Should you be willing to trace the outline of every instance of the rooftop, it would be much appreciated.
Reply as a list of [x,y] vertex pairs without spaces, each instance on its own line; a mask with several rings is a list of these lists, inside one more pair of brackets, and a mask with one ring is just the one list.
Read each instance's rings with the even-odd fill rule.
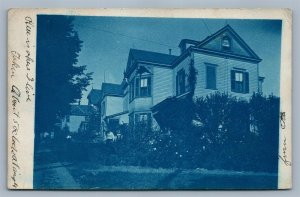
[[71,105],[70,115],[81,116],[87,116],[91,114],[93,112],[93,108],[91,106],[85,105]]
[[102,91],[98,89],[92,89],[87,97],[89,99],[90,103],[90,104],[94,104],[94,105],[98,103],[100,100],[102,96]]
[[103,96],[108,96],[106,95],[113,96],[123,96],[123,93],[121,84],[106,83],[102,83],[102,92]]
[[171,65],[171,64],[178,56],[166,54],[155,52],[142,50],[134,49],[130,49],[130,54],[134,60],[142,61],[156,63]]

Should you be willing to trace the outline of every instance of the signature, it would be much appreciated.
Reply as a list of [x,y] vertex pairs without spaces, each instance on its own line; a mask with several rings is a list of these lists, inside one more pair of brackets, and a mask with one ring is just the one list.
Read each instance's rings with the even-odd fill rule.
[[34,80],[35,80],[31,75],[33,74],[30,74],[31,68],[34,61],[34,60],[32,57],[31,51],[30,51],[32,46],[31,43],[31,32],[34,25],[33,21],[31,17],[27,16],[26,18],[25,16],[26,34],[26,49],[27,47],[25,59],[26,59],[26,71],[27,69],[26,78],[27,80],[25,86],[25,91],[27,96],[26,101],[26,102],[30,102],[32,101],[32,97],[35,95],[34,92],[34,86],[33,88]]
[[286,116],[285,112],[280,112],[280,124],[282,129],[285,129],[286,128],[285,119],[286,121]]
[[284,137],[284,141],[282,151],[283,151],[283,155],[281,155],[283,156],[279,155],[279,158],[283,161],[286,166],[290,166],[292,165],[291,161],[288,160],[287,155],[287,148],[286,137]]
[[16,69],[20,68],[20,66],[18,62],[20,60],[21,56],[18,52],[14,51],[11,51],[10,53],[12,57],[12,62],[10,70],[11,68],[11,76],[10,76],[11,78],[15,77],[15,75]]
[[18,188],[17,180],[17,176],[19,172],[20,168],[19,164],[18,163],[18,157],[17,152],[18,154],[18,148],[17,144],[19,143],[19,139],[17,138],[20,127],[19,121],[18,120],[20,117],[20,113],[18,107],[20,103],[21,97],[21,92],[19,88],[15,85],[12,85],[11,90],[11,97],[12,101],[11,103],[12,113],[14,117],[12,120],[12,128],[11,133],[12,133],[10,149],[11,156],[12,172],[11,178],[13,182],[11,187]]

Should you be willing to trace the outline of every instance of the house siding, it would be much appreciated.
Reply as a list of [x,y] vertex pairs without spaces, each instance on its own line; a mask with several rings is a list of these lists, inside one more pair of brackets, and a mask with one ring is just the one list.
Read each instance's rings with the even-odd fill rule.
[[[258,92],[258,75],[257,64],[241,61],[219,57],[194,53],[194,65],[197,71],[198,71],[196,88],[195,91],[195,96],[198,97],[205,96],[216,91],[216,90],[208,89],[206,87],[206,64],[216,64],[216,86],[217,91],[222,92],[229,93],[235,96],[241,97],[248,98],[254,93],[252,92]],[[245,69],[245,71],[249,73],[249,93],[246,94],[242,93],[236,93],[231,91],[230,71],[235,68]]]
[[65,124],[69,127],[69,131],[72,133],[77,133],[80,125],[82,121],[85,121],[85,116],[78,116],[70,115],[69,121],[70,119],[70,121]]
[[123,110],[123,97],[106,96],[106,107],[105,116],[107,116],[122,112]]
[[153,105],[155,105],[168,97],[173,95],[173,85],[172,78],[173,73],[172,69],[158,67],[154,67],[153,70],[153,85],[152,87]]
[[142,111],[151,110],[149,109],[153,106],[152,102],[152,98],[154,97],[146,97],[142,98],[135,98],[129,105],[129,113],[138,111]]

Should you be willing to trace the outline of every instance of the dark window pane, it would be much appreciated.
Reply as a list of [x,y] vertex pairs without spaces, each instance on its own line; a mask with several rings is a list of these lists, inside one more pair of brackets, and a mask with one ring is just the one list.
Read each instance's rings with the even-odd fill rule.
[[249,93],[249,74],[248,72],[232,70],[231,73],[231,91],[239,93]]
[[216,67],[212,66],[207,66],[206,69],[206,74],[207,84],[207,88],[212,89],[216,89]]
[[136,78],[135,85],[135,98],[140,96],[140,95],[139,92],[140,94],[139,90],[140,86],[140,82],[139,78]]
[[177,91],[178,89],[177,94],[178,95],[185,93],[185,70],[181,69],[183,70],[178,71],[177,76],[177,82],[178,80],[177,86]]

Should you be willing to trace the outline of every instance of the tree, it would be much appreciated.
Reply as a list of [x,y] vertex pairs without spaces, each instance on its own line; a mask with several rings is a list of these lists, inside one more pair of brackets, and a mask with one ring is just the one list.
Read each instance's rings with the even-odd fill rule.
[[92,79],[92,73],[86,73],[86,66],[77,66],[79,52],[81,51],[82,42],[79,38],[77,33],[74,29],[73,21],[74,17],[55,15],[40,15],[37,19],[37,43],[36,94],[36,99],[35,132],[36,136],[35,140],[39,140],[39,134],[46,131],[52,131],[55,123],[56,123],[70,111],[70,103],[73,103],[81,99],[82,95],[82,91],[86,89]]

